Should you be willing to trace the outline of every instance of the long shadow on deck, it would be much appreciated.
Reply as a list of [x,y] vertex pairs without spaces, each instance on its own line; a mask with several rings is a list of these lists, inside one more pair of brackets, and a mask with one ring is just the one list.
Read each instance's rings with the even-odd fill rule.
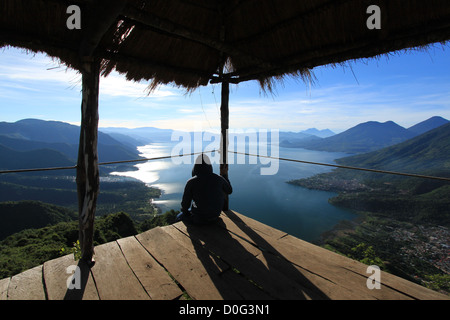
[[[200,226],[186,224],[186,228],[197,254],[198,258],[202,263],[224,299],[232,298],[237,299],[230,291],[230,289],[242,299],[279,299],[283,300],[294,299],[330,299],[327,295],[311,282],[262,237],[248,226],[244,221],[231,211],[226,211],[226,215],[251,241],[246,241],[227,230],[225,223],[221,220],[216,225]],[[211,257],[221,260],[229,266],[228,270],[223,270],[218,263],[213,261]],[[239,281],[232,281],[237,278],[241,277]],[[243,281],[247,285],[242,285]]]

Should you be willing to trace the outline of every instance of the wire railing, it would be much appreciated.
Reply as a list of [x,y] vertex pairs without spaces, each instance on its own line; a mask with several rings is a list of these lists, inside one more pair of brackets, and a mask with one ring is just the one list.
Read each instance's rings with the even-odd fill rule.
[[[227,152],[238,154],[257,157],[267,158],[280,161],[286,161],[307,164],[331,167],[345,169],[392,175],[429,179],[450,182],[450,177],[445,177],[435,176],[418,174],[376,169],[358,167],[333,164],[309,161],[264,155],[253,154],[244,152],[232,151]],[[217,152],[217,150],[211,150],[179,155],[174,155],[137,159],[116,161],[104,162],[100,162],[98,166],[128,163],[134,163],[168,159],[177,157],[181,157],[197,155],[207,153]],[[19,173],[62,170],[76,169],[77,165],[72,166],[53,167],[43,168],[18,169],[8,170],[0,170],[0,174]]]
[[[127,160],[116,161],[102,162],[98,163],[99,166],[108,165],[127,163],[134,163],[151,161],[156,160],[162,160],[176,157],[180,157],[196,155],[206,153],[214,152],[215,150],[210,151],[205,151],[186,154],[173,156],[172,155],[168,156],[155,157],[151,158],[146,158]],[[43,168],[17,169],[7,170],[0,170],[0,174],[19,173],[35,172],[44,171],[68,170],[73,169],[77,169],[77,164],[72,166],[51,167]]]

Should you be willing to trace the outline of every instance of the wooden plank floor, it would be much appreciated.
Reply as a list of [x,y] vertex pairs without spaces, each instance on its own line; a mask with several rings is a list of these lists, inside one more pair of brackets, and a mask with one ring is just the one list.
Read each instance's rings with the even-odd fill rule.
[[168,300],[189,298],[203,300],[244,299],[264,300],[281,299],[336,299],[340,300],[357,299],[385,299],[390,300],[409,299],[448,299],[450,298],[395,276],[381,272],[381,289],[368,289],[366,284],[368,276],[366,265],[331,252],[263,224],[233,211],[228,211],[222,214],[220,223],[209,226],[191,226],[181,222],[165,227],[158,227],[140,234],[97,246],[95,250],[95,264],[92,268],[73,260],[72,254],[46,262],[42,265],[6,279],[0,280],[0,299],[21,300],[61,300],[65,299],[106,300]]

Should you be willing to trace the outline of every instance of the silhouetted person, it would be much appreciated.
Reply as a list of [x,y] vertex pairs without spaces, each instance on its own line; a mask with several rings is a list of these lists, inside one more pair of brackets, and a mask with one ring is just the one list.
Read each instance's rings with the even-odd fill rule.
[[196,160],[195,164],[192,171],[192,178],[188,180],[185,187],[181,204],[181,212],[177,217],[178,221],[182,220],[187,222],[191,222],[195,224],[206,224],[211,223],[217,220],[224,206],[225,194],[232,194],[232,188],[230,182],[225,178],[214,173],[209,157],[205,155],[200,155]]

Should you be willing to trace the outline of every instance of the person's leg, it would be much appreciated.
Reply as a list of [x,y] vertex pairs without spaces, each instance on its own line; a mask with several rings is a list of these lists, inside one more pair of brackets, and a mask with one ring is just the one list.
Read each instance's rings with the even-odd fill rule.
[[192,215],[192,222],[197,225],[205,225],[212,224],[216,223],[219,219],[219,217],[215,217],[205,218],[199,215],[194,215],[196,214]]
[[176,222],[182,221],[187,222],[192,222],[192,214],[188,213],[184,213],[182,212],[177,215]]

